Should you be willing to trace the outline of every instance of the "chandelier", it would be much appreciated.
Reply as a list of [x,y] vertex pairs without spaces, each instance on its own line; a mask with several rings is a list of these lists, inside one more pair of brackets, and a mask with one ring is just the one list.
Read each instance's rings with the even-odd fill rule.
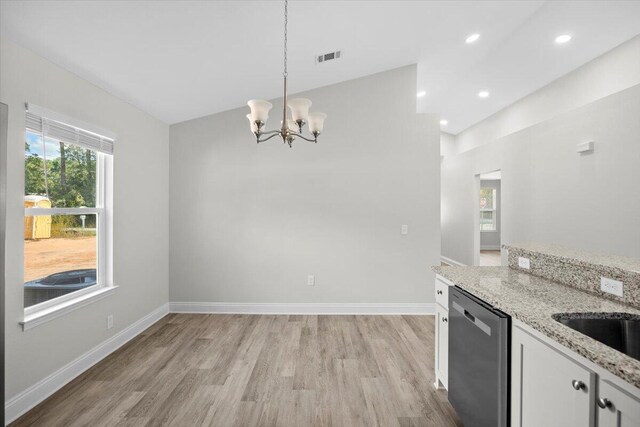
[[[293,142],[296,138],[300,138],[306,141],[317,143],[317,138],[321,133],[323,129],[323,125],[327,115],[319,112],[311,113],[309,111],[312,103],[309,99],[303,98],[298,98],[287,100],[287,46],[288,0],[284,1],[284,69],[283,74],[284,86],[283,109],[283,117],[280,130],[264,131],[269,112],[273,106],[271,103],[265,100],[254,99],[247,102],[252,112],[246,115],[250,123],[251,131],[255,134],[257,143],[266,141],[278,135],[282,138],[283,142],[287,144],[291,147]],[[305,124],[309,124],[309,131],[313,136],[313,138],[305,137],[302,133],[302,129]],[[292,119],[287,119],[287,105],[291,110]]]

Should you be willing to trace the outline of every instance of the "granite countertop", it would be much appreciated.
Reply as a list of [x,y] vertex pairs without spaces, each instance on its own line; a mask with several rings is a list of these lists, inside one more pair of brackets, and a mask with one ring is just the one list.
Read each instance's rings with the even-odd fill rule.
[[640,314],[639,310],[628,305],[596,296],[577,289],[507,267],[473,267],[443,266],[432,268],[435,273],[442,276],[451,282],[561,344],[565,346],[622,379],[640,388],[640,361],[615,350],[554,320],[551,316],[556,313],[579,312],[623,312],[633,314]]
[[518,249],[562,259],[564,262],[581,267],[586,267],[599,266],[611,268],[616,268],[635,273],[640,273],[640,260],[629,257],[588,251],[556,245],[552,245],[535,243],[528,243],[524,244],[511,244],[502,246],[507,250]]

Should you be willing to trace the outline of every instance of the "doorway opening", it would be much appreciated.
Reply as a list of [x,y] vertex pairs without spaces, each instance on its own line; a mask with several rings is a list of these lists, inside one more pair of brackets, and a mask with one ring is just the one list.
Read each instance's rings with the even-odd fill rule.
[[476,217],[478,234],[477,236],[476,257],[477,261],[476,265],[485,266],[501,266],[501,182],[502,184],[501,170],[478,174],[478,214]]

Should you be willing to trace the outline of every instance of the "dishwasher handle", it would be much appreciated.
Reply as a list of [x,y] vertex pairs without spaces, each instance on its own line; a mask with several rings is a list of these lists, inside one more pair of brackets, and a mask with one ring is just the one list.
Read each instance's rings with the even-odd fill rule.
[[464,317],[486,334],[490,336],[492,335],[491,327],[484,322],[473,315],[467,310],[455,301],[452,301],[452,306],[455,310],[464,315]]
[[475,323],[475,316],[473,316],[470,312],[465,309],[463,313],[465,317],[470,320],[470,321]]

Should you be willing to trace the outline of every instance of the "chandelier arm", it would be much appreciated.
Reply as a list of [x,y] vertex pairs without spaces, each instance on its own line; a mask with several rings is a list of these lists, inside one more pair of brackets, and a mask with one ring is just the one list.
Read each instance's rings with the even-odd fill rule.
[[311,139],[304,136],[298,133],[293,133],[292,135],[296,137],[298,137],[309,142],[317,142],[317,139]]
[[280,134],[276,130],[272,135],[266,138],[262,139],[260,139],[258,135],[256,142],[259,143],[267,141],[272,138]]

